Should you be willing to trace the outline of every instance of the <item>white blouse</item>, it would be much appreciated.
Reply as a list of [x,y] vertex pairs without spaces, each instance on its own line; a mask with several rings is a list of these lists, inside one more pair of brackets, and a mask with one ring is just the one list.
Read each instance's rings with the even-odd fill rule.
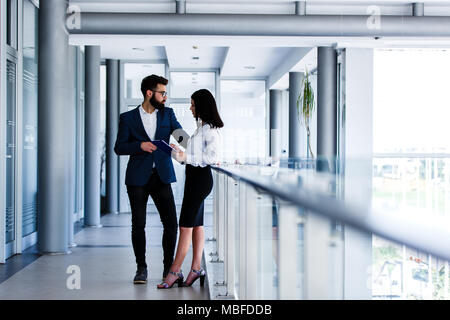
[[208,124],[203,125],[199,124],[198,128],[196,129],[194,133],[190,138],[187,144],[186,153],[186,163],[195,166],[206,167],[207,165],[216,164],[219,162],[220,156],[219,152],[220,150],[220,134],[218,128],[213,128]]

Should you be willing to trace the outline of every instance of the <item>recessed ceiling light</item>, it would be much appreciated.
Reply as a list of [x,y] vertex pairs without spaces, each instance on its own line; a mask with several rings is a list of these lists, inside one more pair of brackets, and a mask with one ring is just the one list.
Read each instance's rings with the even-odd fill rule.
[[135,47],[137,48],[132,48],[132,50],[139,51],[144,51],[144,49],[143,48],[139,48]]
[[195,60],[199,60],[199,57],[197,56],[193,56],[192,59]]
[[192,48],[194,49],[198,49],[198,45],[193,45]]
[[255,66],[244,66],[244,69],[254,70],[255,68]]

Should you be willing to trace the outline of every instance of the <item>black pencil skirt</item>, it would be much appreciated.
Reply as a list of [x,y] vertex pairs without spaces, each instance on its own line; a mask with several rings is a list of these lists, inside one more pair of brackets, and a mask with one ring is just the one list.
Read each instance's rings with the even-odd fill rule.
[[202,167],[193,166],[188,164],[186,166],[186,176],[185,181],[184,194],[180,216],[179,225],[181,227],[192,227],[203,226],[204,206],[204,200],[211,192],[213,185],[213,180],[210,166]]

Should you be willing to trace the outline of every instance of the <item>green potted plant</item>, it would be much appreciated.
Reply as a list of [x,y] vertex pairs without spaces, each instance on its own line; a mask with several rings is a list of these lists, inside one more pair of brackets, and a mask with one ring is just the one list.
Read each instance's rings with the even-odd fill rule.
[[314,155],[312,151],[310,140],[310,121],[312,117],[315,105],[314,100],[314,93],[311,82],[309,78],[308,70],[306,70],[305,76],[302,82],[301,87],[300,93],[297,100],[297,105],[298,117],[301,123],[302,119],[305,124],[307,131],[307,144],[308,154],[314,159]]

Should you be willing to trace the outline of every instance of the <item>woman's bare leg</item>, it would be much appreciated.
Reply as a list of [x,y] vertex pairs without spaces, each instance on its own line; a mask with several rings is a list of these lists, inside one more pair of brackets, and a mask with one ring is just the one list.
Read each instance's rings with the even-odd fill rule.
[[[193,228],[180,227],[180,232],[175,259],[170,269],[170,271],[177,273],[180,271],[182,265],[191,243]],[[169,284],[173,283],[177,278],[173,274],[169,273],[166,278],[165,282]]]
[[201,262],[204,246],[204,230],[203,226],[193,227],[193,233],[192,237],[193,241],[193,257],[192,262],[191,269],[198,270],[201,268]]

